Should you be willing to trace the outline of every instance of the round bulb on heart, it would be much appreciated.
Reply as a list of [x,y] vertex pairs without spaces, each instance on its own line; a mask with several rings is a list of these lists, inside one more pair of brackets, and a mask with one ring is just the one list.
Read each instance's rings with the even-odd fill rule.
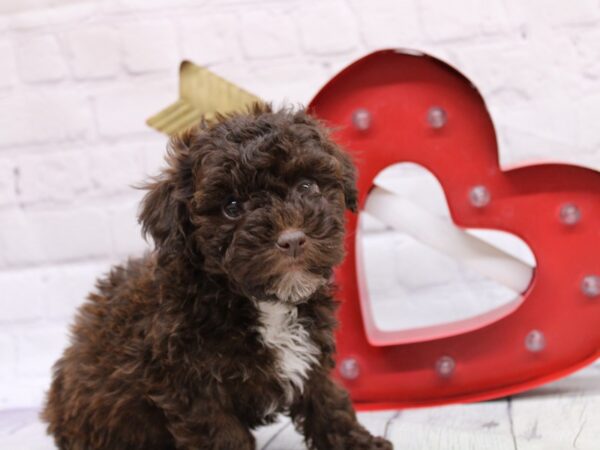
[[544,350],[546,346],[546,340],[544,335],[541,331],[537,330],[531,330],[527,335],[525,339],[525,346],[527,350],[533,353],[538,353]]
[[481,185],[477,185],[472,188],[469,192],[469,200],[472,206],[478,208],[482,208],[486,206],[490,203],[491,199],[491,195],[489,191],[485,186]]
[[350,357],[344,359],[340,362],[339,367],[340,375],[344,378],[348,380],[353,380],[358,378],[360,374],[360,368],[358,362],[355,358]]
[[573,203],[565,203],[560,207],[559,216],[561,222],[567,226],[571,226],[575,225],[580,222],[581,218],[581,212],[577,205]]
[[438,375],[443,378],[448,378],[452,376],[455,370],[456,364],[453,358],[449,356],[444,356],[439,358],[436,362],[435,369]]
[[430,126],[435,129],[439,129],[445,126],[447,122],[447,114],[445,110],[439,106],[433,106],[428,110],[427,115],[427,121]]
[[352,122],[355,128],[360,131],[365,131],[369,129],[371,125],[371,113],[367,110],[363,108],[357,108],[353,113],[352,118]]
[[596,275],[586,275],[582,280],[581,285],[581,289],[583,293],[586,297],[592,298],[596,298],[600,296],[600,276]]

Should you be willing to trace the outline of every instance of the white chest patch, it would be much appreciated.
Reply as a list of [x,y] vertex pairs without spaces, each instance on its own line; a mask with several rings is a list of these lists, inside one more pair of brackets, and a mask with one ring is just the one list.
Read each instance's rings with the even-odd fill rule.
[[311,340],[308,332],[298,318],[297,307],[281,303],[259,302],[258,306],[261,313],[261,324],[259,328],[264,344],[275,352],[277,361],[279,379],[286,392],[286,399],[288,403],[293,399],[294,388],[302,392],[304,384],[311,366],[316,363],[319,350]]

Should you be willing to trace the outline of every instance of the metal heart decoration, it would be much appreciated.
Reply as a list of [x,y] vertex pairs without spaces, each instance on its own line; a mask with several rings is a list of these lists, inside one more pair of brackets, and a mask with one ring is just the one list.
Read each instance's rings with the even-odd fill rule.
[[565,164],[538,164],[504,170],[500,169],[494,127],[482,97],[468,79],[446,64],[429,56],[412,52],[386,50],[373,53],[353,63],[336,76],[318,93],[309,106],[310,111],[335,129],[334,138],[354,155],[359,171],[359,189],[363,207],[377,174],[390,165],[402,162],[417,163],[431,171],[442,185],[453,221],[457,227],[500,230],[514,234],[528,244],[538,261],[532,280],[517,305],[459,329],[438,329],[434,338],[382,339],[368,331],[370,318],[365,313],[368,294],[359,283],[362,272],[360,255],[356,247],[357,215],[348,214],[347,258],[335,275],[340,289],[337,375],[349,390],[358,407],[405,407],[482,400],[516,393],[562,377],[600,357],[600,258],[597,250],[600,244],[600,174],[593,170]]

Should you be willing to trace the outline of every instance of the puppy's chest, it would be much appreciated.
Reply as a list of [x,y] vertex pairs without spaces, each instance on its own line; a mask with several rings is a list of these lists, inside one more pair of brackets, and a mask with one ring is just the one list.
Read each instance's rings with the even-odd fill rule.
[[302,392],[311,367],[318,363],[319,350],[312,339],[307,328],[298,314],[297,307],[281,303],[259,302],[259,310],[260,314],[258,328],[262,344],[272,351],[274,363],[273,372],[285,393],[286,403],[290,402],[293,398],[295,390]]

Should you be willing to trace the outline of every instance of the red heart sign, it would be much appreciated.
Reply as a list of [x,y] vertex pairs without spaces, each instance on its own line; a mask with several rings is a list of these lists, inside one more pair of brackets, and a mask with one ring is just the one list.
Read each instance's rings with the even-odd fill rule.
[[347,258],[336,274],[342,300],[338,338],[338,375],[359,407],[406,407],[480,400],[512,394],[564,376],[598,358],[600,354],[600,174],[594,170],[563,164],[541,164],[500,170],[494,128],[482,98],[472,84],[453,68],[431,57],[415,53],[387,50],[373,53],[355,62],[331,80],[314,98],[308,108],[336,130],[334,138],[354,155],[360,173],[359,188],[363,206],[377,173],[390,165],[401,162],[414,162],[426,168],[436,176],[444,190],[453,221],[458,227],[495,229],[512,233],[527,243],[536,257],[537,266],[531,283],[517,308],[461,333],[439,333],[435,338],[385,345],[367,335],[360,302],[369,302],[356,279],[361,273],[356,247],[357,215],[348,215]]

